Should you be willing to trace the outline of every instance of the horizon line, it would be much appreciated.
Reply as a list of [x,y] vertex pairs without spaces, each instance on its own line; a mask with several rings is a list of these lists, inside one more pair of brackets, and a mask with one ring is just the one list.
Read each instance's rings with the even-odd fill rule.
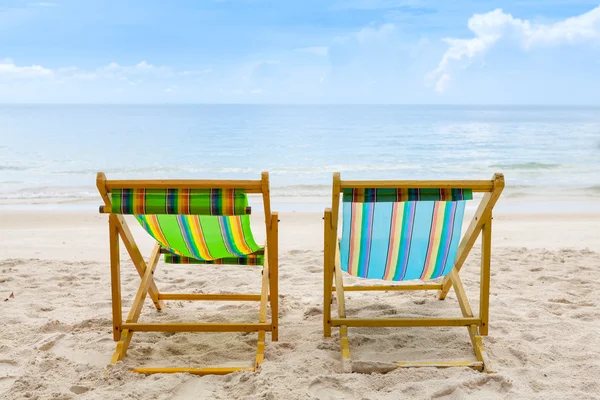
[[540,107],[577,107],[581,108],[585,107],[594,108],[600,107],[600,103],[596,104],[571,104],[549,103],[251,103],[217,102],[213,103],[205,102],[11,102],[0,102],[0,106],[399,106],[422,107],[437,107],[441,106],[448,107]]

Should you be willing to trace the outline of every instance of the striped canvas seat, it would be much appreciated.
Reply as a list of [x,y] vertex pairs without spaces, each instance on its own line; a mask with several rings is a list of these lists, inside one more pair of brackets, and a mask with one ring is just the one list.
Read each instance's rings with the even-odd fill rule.
[[429,280],[447,275],[453,267],[459,244],[466,200],[473,199],[471,190],[411,189],[345,189],[343,195],[343,214],[342,237],[340,243],[340,253],[341,269],[354,276],[394,281],[415,280]]
[[263,257],[254,253],[262,249],[255,242],[250,228],[249,211],[246,194],[242,189],[121,189],[112,191],[112,212],[124,214],[133,214],[144,229],[165,249],[169,252],[164,258],[166,263],[179,264],[221,264],[262,265]]
[[263,250],[254,240],[250,227],[249,215],[235,216],[159,215],[135,215],[142,226],[160,245],[171,253],[165,255],[165,263],[198,264],[228,264],[251,265],[262,265],[263,259],[262,254],[253,254]]

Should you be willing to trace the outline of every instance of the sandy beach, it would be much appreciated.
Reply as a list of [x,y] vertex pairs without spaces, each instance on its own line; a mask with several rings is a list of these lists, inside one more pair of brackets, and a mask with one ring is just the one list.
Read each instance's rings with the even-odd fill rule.
[[[3,210],[0,214],[0,301],[3,324],[0,328],[0,399],[125,399],[132,398],[179,399],[195,398],[216,399],[449,399],[466,398],[489,399],[590,399],[598,397],[600,374],[600,304],[600,236],[595,233],[600,223],[600,214],[577,214],[496,212],[494,221],[490,334],[484,341],[497,373],[487,375],[464,368],[440,369],[404,369],[382,374],[341,373],[337,331],[329,340],[322,337],[322,222],[320,213],[283,212],[280,218],[280,340],[276,344],[267,339],[266,360],[260,372],[201,377],[184,374],[144,376],[127,371],[134,366],[220,366],[253,362],[256,334],[187,334],[139,333],[135,335],[126,360],[114,366],[108,364],[113,351],[106,216],[85,210]],[[473,358],[467,334],[460,328],[409,328],[361,329],[350,329],[350,347],[353,361],[368,366],[375,360]],[[261,271],[245,267],[167,266],[160,262],[155,278],[160,290],[207,293],[257,290]],[[349,295],[347,299],[348,314],[361,316],[390,315],[456,316],[460,312],[453,293],[442,303],[431,293],[389,293]],[[256,304],[171,302],[158,314],[148,298],[141,317],[146,321],[221,321],[226,317],[248,322],[257,318]],[[473,306],[477,307],[479,250],[475,248],[461,273]],[[124,306],[128,307],[140,280],[123,252],[123,276]],[[149,254],[153,241],[134,223],[130,223],[144,254]],[[263,239],[259,213],[252,217],[258,241]]]
[[[600,1],[259,0],[150,1],[0,0],[0,400],[463,400],[600,400]],[[327,222],[339,220],[339,258],[334,235],[327,234],[327,278],[324,282],[324,210],[333,204],[342,212],[327,214]],[[278,287],[261,266],[228,263],[261,264],[276,250],[278,254]],[[324,286],[386,286],[345,290],[345,296],[324,296]],[[265,228],[265,213],[279,212],[278,243],[273,246],[275,224]],[[444,275],[456,286],[440,301],[437,291]],[[343,275],[343,283],[329,281],[337,260]],[[244,219],[194,219],[206,215],[244,215]],[[204,368],[228,375],[193,375]],[[401,281],[402,291],[392,281],[420,277],[429,281]],[[171,368],[189,372],[143,374]],[[136,242],[133,246],[121,218],[125,219]],[[483,233],[465,258],[479,228]],[[172,332],[168,330],[233,331],[229,332]],[[126,239],[116,251],[117,233]],[[143,267],[137,246],[151,267]],[[249,237],[248,213],[255,239]],[[199,301],[218,298],[244,301]]]

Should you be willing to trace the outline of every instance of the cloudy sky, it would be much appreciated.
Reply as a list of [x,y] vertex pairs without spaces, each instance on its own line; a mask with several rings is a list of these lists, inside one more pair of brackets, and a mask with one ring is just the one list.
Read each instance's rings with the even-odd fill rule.
[[600,104],[600,3],[577,0],[458,1],[402,0],[170,0],[66,0],[44,1],[0,0],[0,103],[319,103],[482,104]]

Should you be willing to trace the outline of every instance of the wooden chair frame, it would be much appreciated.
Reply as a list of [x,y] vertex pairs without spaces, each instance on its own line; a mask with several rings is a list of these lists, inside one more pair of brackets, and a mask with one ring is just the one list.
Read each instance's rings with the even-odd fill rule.
[[[269,177],[267,172],[263,172],[260,180],[107,180],[105,174],[101,172],[97,174],[97,186],[105,205],[100,207],[100,213],[109,213],[109,229],[113,332],[113,337],[117,344],[111,363],[116,363],[125,357],[134,332],[150,331],[173,332],[258,332],[258,342],[254,367],[206,368],[137,368],[132,371],[149,374],[185,372],[200,375],[215,374],[222,375],[242,370],[256,371],[263,362],[266,332],[271,332],[272,341],[278,341],[278,213],[270,211]],[[188,189],[203,188],[244,189],[246,193],[262,194],[265,215],[266,237],[261,293],[257,294],[204,294],[160,293],[154,281],[153,276],[161,254],[161,245],[156,243],[147,262],[143,258],[123,215],[111,213],[111,199],[109,194],[112,190],[125,188],[167,188]],[[253,301],[260,301],[258,323],[137,323],[147,294],[149,295],[158,311],[164,310],[164,301],[169,300]],[[123,243],[141,279],[141,282],[127,317],[123,322],[120,276],[120,260],[119,237]],[[271,321],[267,322],[267,312],[268,302],[271,308]]]
[[[348,372],[351,368],[348,338],[348,327],[420,327],[463,326],[467,328],[477,361],[435,362],[437,361],[393,362],[394,368],[431,366],[438,367],[465,366],[482,371],[492,372],[481,336],[488,336],[490,271],[492,219],[492,211],[504,187],[504,178],[502,174],[495,173],[491,181],[466,180],[460,181],[341,181],[339,173],[335,173],[333,179],[333,191],[332,208],[325,209],[324,220],[324,302],[323,324],[325,337],[330,337],[332,327],[339,327],[343,370]],[[468,228],[460,241],[453,270],[438,284],[409,284],[362,286],[344,286],[340,262],[339,242],[337,233],[340,199],[340,193],[347,188],[443,188],[470,189],[474,192],[484,192],[483,197]],[[462,314],[462,318],[406,318],[366,319],[346,317],[344,295],[344,291],[388,291],[437,290],[438,298],[443,301],[451,288],[454,288]],[[481,232],[482,242],[480,285],[480,302],[479,315],[475,317],[469,303],[459,273],[468,255]],[[337,319],[331,317],[332,292],[336,292],[338,313]]]

